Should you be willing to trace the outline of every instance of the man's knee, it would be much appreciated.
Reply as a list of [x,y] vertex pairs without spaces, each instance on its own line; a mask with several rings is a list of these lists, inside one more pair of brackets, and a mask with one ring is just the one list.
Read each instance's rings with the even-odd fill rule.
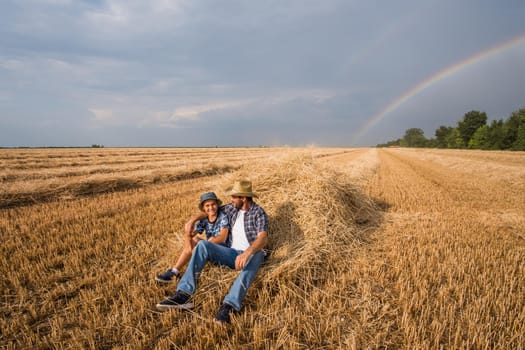
[[265,254],[261,251],[257,251],[259,252],[254,253],[250,261],[250,264],[253,260],[253,265],[256,266],[257,270],[263,263],[265,258]]

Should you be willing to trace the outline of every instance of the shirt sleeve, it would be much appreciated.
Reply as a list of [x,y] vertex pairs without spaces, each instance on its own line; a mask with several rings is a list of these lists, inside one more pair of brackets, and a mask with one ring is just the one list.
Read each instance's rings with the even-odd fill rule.
[[236,211],[236,210],[231,203],[229,204],[223,205],[220,209],[220,211],[224,213],[228,216],[230,217],[234,215]]
[[195,224],[194,229],[196,232],[201,233],[206,229],[206,224],[205,219],[201,219],[203,220],[200,220]]
[[226,228],[230,229],[230,224],[227,216],[225,213],[221,213],[218,219],[219,219],[219,231],[220,231],[224,228]]
[[261,208],[257,213],[255,222],[256,224],[257,233],[262,232],[264,232],[263,231],[268,233],[268,219],[267,215],[263,209]]

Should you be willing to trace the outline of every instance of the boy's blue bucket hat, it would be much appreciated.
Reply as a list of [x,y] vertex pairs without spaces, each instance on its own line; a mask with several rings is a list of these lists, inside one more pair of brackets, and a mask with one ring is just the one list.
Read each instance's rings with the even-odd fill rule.
[[212,199],[216,201],[219,207],[220,205],[221,207],[222,203],[218,198],[214,192],[205,192],[207,193],[203,193],[200,197],[199,206],[198,206],[201,211],[203,210],[203,203],[208,200]]

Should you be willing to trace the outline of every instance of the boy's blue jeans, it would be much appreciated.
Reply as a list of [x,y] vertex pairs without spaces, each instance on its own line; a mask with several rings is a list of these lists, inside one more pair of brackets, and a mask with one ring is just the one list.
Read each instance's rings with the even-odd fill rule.
[[[178,284],[177,290],[185,293],[191,295],[195,293],[199,275],[208,260],[219,265],[224,265],[234,269],[236,257],[243,252],[227,247],[223,246],[204,240],[202,240],[196,245],[187,269]],[[223,302],[232,306],[235,310],[240,311],[244,299],[248,289],[251,284],[264,260],[265,254],[261,251],[254,253],[246,266],[235,280]]]

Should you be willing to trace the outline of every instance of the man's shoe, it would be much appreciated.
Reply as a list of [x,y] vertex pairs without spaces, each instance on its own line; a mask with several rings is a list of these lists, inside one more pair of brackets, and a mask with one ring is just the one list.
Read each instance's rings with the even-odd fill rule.
[[194,306],[191,300],[191,296],[182,292],[177,291],[174,295],[156,305],[156,309],[163,311],[171,309],[183,309],[188,310],[193,308]]
[[214,320],[216,322],[221,323],[228,324],[231,322],[230,318],[230,314],[233,309],[233,307],[227,303],[223,303],[219,309],[219,310]]
[[172,282],[174,278],[178,278],[179,277],[179,273],[172,270],[173,269],[169,269],[164,273],[160,274],[155,277],[155,280],[162,283],[170,283]]

